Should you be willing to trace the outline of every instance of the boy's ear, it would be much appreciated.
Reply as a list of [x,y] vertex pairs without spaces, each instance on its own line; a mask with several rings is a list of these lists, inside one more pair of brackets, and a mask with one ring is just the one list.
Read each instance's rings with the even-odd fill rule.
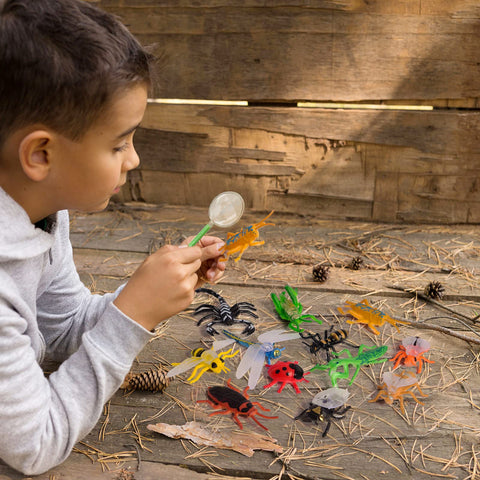
[[41,181],[45,179],[49,172],[51,165],[51,152],[50,145],[52,141],[52,134],[46,130],[36,130],[27,134],[20,143],[19,148],[19,159],[23,170],[27,177],[34,181]]

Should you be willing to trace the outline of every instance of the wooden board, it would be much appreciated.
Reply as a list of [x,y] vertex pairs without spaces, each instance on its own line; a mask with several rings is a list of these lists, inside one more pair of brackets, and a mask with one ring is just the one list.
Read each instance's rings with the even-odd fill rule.
[[136,133],[135,144],[142,161],[141,170],[133,173],[123,192],[122,200],[142,200],[149,202],[207,206],[215,194],[227,190],[237,190],[245,197],[248,208],[268,209],[305,215],[309,212],[321,218],[345,218],[371,221],[455,223],[477,223],[480,217],[478,133],[480,129],[478,113],[453,111],[413,112],[287,108],[236,107],[152,104],[148,107],[142,128]]
[[[261,249],[261,260],[311,265],[324,261],[333,266],[346,266],[353,256],[363,256],[368,268],[399,269],[415,272],[429,272],[449,274],[458,269],[457,262],[464,264],[460,272],[474,274],[479,249],[478,226],[468,225],[451,227],[438,225],[394,225],[320,220],[312,216],[298,217],[274,212],[273,219],[276,227],[263,227],[259,234],[268,242]],[[145,206],[140,203],[134,203],[117,209],[92,215],[75,214],[71,221],[71,240],[81,253],[85,249],[97,249],[108,252],[115,256],[122,252],[148,253],[164,244],[178,244],[187,236],[193,235],[204,225],[206,209],[198,207],[162,206]],[[264,216],[264,212],[247,211],[237,227],[254,223]],[[247,249],[242,258],[248,260],[260,260],[255,249]],[[224,236],[226,231],[213,228],[212,233]]]
[[189,2],[139,0],[126,2],[104,0],[95,2],[103,8],[120,16],[142,43],[155,45],[154,51],[161,59],[159,72],[154,91],[156,97],[178,98],[277,101],[319,100],[348,101],[406,99],[465,99],[479,96],[480,84],[478,68],[478,7],[473,0],[421,2],[417,0],[362,2],[358,0],[307,2],[295,0],[266,2],[261,1],[239,2],[234,0]]
[[[391,362],[364,367],[349,387],[351,409],[343,419],[335,420],[327,437],[321,437],[325,424],[307,424],[294,420],[316,393],[330,386],[328,374],[316,371],[306,377],[310,383],[300,383],[301,394],[295,394],[289,385],[280,395],[275,388],[263,390],[266,379],[252,393],[252,398],[271,410],[279,419],[260,419],[269,429],[269,433],[285,450],[281,456],[259,451],[251,458],[226,450],[198,447],[189,441],[173,440],[148,431],[146,425],[159,422],[182,425],[193,419],[226,433],[236,426],[228,416],[208,417],[211,409],[195,401],[205,398],[205,389],[232,377],[234,384],[243,389],[247,380],[234,378],[239,356],[225,360],[230,372],[219,377],[207,372],[193,386],[185,382],[186,375],[174,379],[163,394],[116,392],[93,432],[78,444],[66,463],[38,478],[82,478],[82,473],[92,479],[137,480],[158,478],[241,478],[262,479],[280,476],[307,479],[397,479],[466,478],[474,474],[478,459],[480,384],[477,374],[479,347],[438,331],[419,328],[426,320],[472,338],[476,335],[464,324],[473,325],[444,307],[471,318],[480,312],[478,272],[479,226],[408,226],[331,221],[274,214],[275,225],[260,230],[265,246],[249,248],[240,262],[229,261],[225,277],[214,287],[230,304],[247,300],[255,304],[259,318],[256,323],[258,333],[282,326],[272,307],[270,292],[280,293],[287,282],[297,288],[305,312],[323,319],[323,324],[302,324],[311,331],[321,333],[329,326],[346,329],[353,345],[387,345],[390,359],[405,336],[418,335],[429,340],[432,346],[426,357],[436,362],[425,366],[419,377],[421,389],[428,397],[418,397],[424,405],[407,396],[405,416],[396,404],[372,403],[382,372],[390,369]],[[148,252],[166,243],[178,243],[184,235],[197,231],[204,221],[205,210],[175,207],[146,207],[138,204],[91,215],[72,215],[71,231],[77,267],[86,284],[96,291],[111,291],[126,281]],[[197,323],[192,309],[209,299],[197,297],[190,308],[161,325],[156,336],[138,356],[131,370],[138,373],[160,363],[167,367],[188,357],[192,349],[210,344],[211,339]],[[377,337],[360,325],[348,324],[337,308],[346,300],[359,301],[364,298],[389,315],[417,321],[414,326],[401,326],[399,333],[390,325],[383,326]],[[433,279],[442,281],[446,290],[440,307],[389,287],[391,283],[417,290]],[[304,370],[323,361],[323,352],[315,358],[300,341],[286,342],[282,359],[298,360]],[[319,261],[331,265],[330,274],[324,284],[312,281],[311,266]],[[0,479],[19,480],[25,477],[0,465]],[[364,267],[355,271],[346,266],[354,255],[364,258]],[[259,432],[259,428],[249,419],[244,420],[244,432]],[[258,220],[260,213],[248,211],[241,223]],[[347,387],[347,380],[340,380],[340,386]],[[136,470],[140,456],[140,470]]]
[[[94,3],[119,16],[142,43],[152,45],[159,61],[151,96],[171,99],[248,100],[249,107],[152,106],[135,142],[144,163],[141,171],[131,176],[121,198],[125,200],[205,206],[213,195],[227,189],[241,190],[250,208],[267,209],[301,214],[310,209],[327,218],[391,222],[479,223],[479,192],[479,34],[480,13],[475,0],[396,1],[324,0],[318,2],[210,0],[197,1],[103,0]],[[434,111],[345,110],[337,108],[346,102],[436,106]],[[335,109],[297,108],[297,101],[336,102]]]
[[[193,470],[170,464],[164,464],[157,462],[149,462],[144,460],[140,462],[141,473],[134,461],[130,461],[131,457],[136,451],[133,445],[128,444],[125,450],[128,460],[127,462],[106,462],[105,472],[98,468],[98,464],[92,462],[87,456],[79,454],[73,454],[61,465],[44,474],[28,477],[0,464],[0,480],[49,480],[144,480],[212,480],[212,476],[208,474],[198,473]],[[241,478],[228,476],[223,478],[227,480],[245,480],[245,477]]]

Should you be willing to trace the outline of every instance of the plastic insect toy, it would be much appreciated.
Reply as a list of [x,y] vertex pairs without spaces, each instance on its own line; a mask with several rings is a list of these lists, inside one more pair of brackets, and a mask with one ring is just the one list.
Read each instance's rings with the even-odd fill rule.
[[291,384],[297,394],[301,392],[300,391],[297,384],[303,381],[308,383],[309,381],[303,377],[311,372],[304,373],[304,370],[298,365],[298,361],[292,362],[287,362],[279,361],[274,364],[267,366],[267,372],[273,381],[263,387],[268,389],[277,383],[281,383],[277,393],[281,393],[286,384]]
[[410,336],[403,339],[397,353],[390,361],[394,361],[395,363],[393,368],[396,369],[402,362],[405,367],[417,367],[417,373],[421,373],[423,364],[424,362],[429,363],[434,363],[434,361],[427,359],[422,355],[430,349],[430,344],[428,341],[415,336]]
[[[302,315],[303,308],[302,304],[298,301],[298,294],[296,289],[286,284],[284,291],[278,297],[274,292],[270,295],[277,313],[280,318],[288,323],[289,328],[297,332],[301,332],[304,330],[300,326],[302,322],[312,322],[314,321],[320,324],[323,322],[315,317],[315,316],[307,314]],[[289,299],[287,296],[288,293]]]
[[226,330],[222,330],[224,334],[230,338],[227,340],[221,340],[214,343],[219,345],[218,349],[223,348],[234,341],[247,348],[237,368],[236,377],[238,379],[242,378],[245,374],[249,373],[248,384],[251,390],[255,388],[261,375],[266,361],[269,366],[272,361],[279,358],[284,348],[279,347],[275,342],[282,342],[299,338],[299,333],[284,332],[286,331],[278,329],[263,333],[259,335],[256,342],[252,342],[242,339]]
[[424,405],[415,395],[411,390],[416,387],[418,390],[418,394],[424,397],[429,396],[422,392],[418,383],[417,379],[413,373],[409,371],[405,371],[399,374],[390,371],[384,373],[382,378],[383,383],[377,387],[379,391],[376,397],[369,402],[375,402],[381,400],[385,401],[388,405],[392,405],[395,400],[399,400],[401,412],[405,415],[404,400],[404,396],[409,395],[418,403]]
[[223,251],[225,256],[219,259],[219,261],[227,261],[230,255],[237,253],[239,255],[235,258],[235,262],[238,262],[247,248],[251,246],[259,246],[264,244],[264,241],[257,241],[259,234],[258,230],[265,226],[273,226],[273,223],[266,223],[265,220],[269,218],[275,211],[271,211],[264,219],[257,223],[252,224],[242,229],[238,232],[234,233],[229,232],[227,235],[227,239],[225,244],[220,251]]
[[[383,355],[387,352],[389,346],[372,347],[368,347],[364,345],[360,345],[357,357],[352,357],[351,353],[346,349],[332,355],[337,357],[346,352],[347,354],[347,358],[334,358],[325,365],[316,365],[310,369],[310,371],[319,370],[328,370],[332,384],[332,386],[337,387],[337,380],[342,379],[349,378],[349,367],[354,365],[356,369],[349,383],[350,386],[358,374],[362,366],[386,362],[386,358],[382,359]],[[343,369],[343,371],[338,371],[339,367]]]
[[324,349],[326,353],[327,362],[331,360],[330,351],[336,352],[335,345],[339,344],[345,341],[348,335],[345,329],[333,331],[333,326],[329,329],[325,330],[323,337],[318,333],[305,332],[301,332],[300,335],[304,340],[311,340],[311,343],[305,342],[301,342],[309,347],[310,353],[315,354]]
[[238,316],[242,314],[247,315],[253,318],[258,318],[255,312],[256,310],[255,306],[249,302],[240,302],[230,307],[224,298],[214,291],[207,288],[200,288],[195,291],[198,293],[205,293],[214,297],[218,300],[219,307],[211,304],[203,304],[195,308],[194,315],[205,314],[197,323],[197,327],[206,320],[213,319],[206,326],[206,332],[211,335],[218,334],[218,331],[212,326],[215,324],[222,324],[230,326],[236,323],[242,323],[246,325],[243,333],[249,335],[255,331],[255,326],[251,321],[244,319],[239,319]]
[[394,319],[380,310],[373,307],[369,304],[368,300],[365,299],[360,302],[355,304],[349,301],[346,301],[346,305],[342,307],[338,307],[338,310],[343,314],[348,314],[354,317],[354,320],[347,320],[347,323],[352,324],[366,324],[373,333],[377,335],[380,334],[376,327],[382,326],[386,322],[394,326],[399,331],[397,324],[406,324],[406,322]]
[[326,426],[322,434],[322,438],[326,436],[331,426],[332,420],[344,418],[346,413],[351,407],[344,405],[348,398],[349,394],[348,390],[333,387],[321,392],[314,397],[310,403],[310,406],[295,417],[295,420],[299,419],[305,422],[325,422]]
[[243,416],[252,418],[263,430],[269,430],[264,426],[254,417],[258,415],[263,418],[270,419],[275,419],[279,416],[267,416],[258,412],[257,408],[266,411],[271,411],[260,405],[260,403],[250,401],[247,394],[248,386],[243,390],[243,393],[239,390],[232,386],[229,379],[226,386],[212,386],[207,389],[207,394],[208,400],[200,400],[196,403],[208,403],[211,407],[220,411],[211,413],[209,416],[231,413],[234,421],[236,422],[240,429],[244,429],[238,417]]
[[192,368],[195,368],[187,381],[192,384],[199,380],[202,375],[207,371],[210,370],[215,373],[226,372],[230,370],[225,365],[224,359],[234,357],[239,351],[232,353],[233,347],[226,351],[217,354],[214,347],[207,350],[200,348],[194,349],[191,353],[191,357],[178,364],[173,364],[175,367],[168,372],[167,377],[168,378],[178,375]]

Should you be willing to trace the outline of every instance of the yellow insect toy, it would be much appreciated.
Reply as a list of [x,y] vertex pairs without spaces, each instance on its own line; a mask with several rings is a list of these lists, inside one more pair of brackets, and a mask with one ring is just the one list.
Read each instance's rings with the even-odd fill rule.
[[380,334],[376,327],[380,327],[385,323],[389,323],[399,331],[397,324],[407,324],[409,323],[394,319],[380,310],[375,308],[369,304],[368,300],[365,299],[360,302],[355,304],[349,301],[346,301],[346,306],[338,307],[339,313],[351,315],[355,319],[351,320],[347,320],[347,323],[352,324],[364,324],[376,335]]
[[227,239],[225,244],[220,251],[223,251],[224,255],[219,261],[227,261],[230,255],[237,253],[239,255],[235,258],[235,262],[239,261],[246,249],[250,246],[259,246],[264,244],[264,241],[257,241],[259,234],[258,230],[265,226],[272,226],[276,224],[272,223],[268,223],[264,222],[274,213],[273,209],[263,220],[257,223],[253,224],[241,229],[239,232],[233,233],[229,232],[227,235]]
[[194,369],[187,381],[192,384],[199,380],[202,375],[207,371],[210,370],[215,373],[228,372],[230,369],[226,367],[224,359],[235,356],[239,351],[232,353],[233,347],[226,351],[216,354],[215,345],[213,347],[207,350],[202,348],[198,348],[192,351],[190,357],[180,363],[174,364],[174,368],[168,372],[167,377],[168,378],[178,375],[194,367]]

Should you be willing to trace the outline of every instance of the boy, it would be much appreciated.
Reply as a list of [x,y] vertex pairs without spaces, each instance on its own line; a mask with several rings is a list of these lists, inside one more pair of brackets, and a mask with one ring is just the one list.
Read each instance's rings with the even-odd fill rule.
[[[213,282],[223,274],[224,264],[218,263],[220,240],[214,237],[203,238],[201,247],[163,247],[144,262],[122,290],[102,296],[92,295],[81,283],[75,270],[68,235],[68,208],[88,212],[101,211],[125,181],[127,172],[137,166],[139,161],[132,144],[134,132],[145,112],[151,58],[125,28],[111,16],[80,0],[0,0],[0,432],[0,459],[26,474],[38,474],[62,462],[79,439],[90,431],[100,416],[104,404],[120,385],[135,357],[150,338],[156,325],[187,307],[204,277]],[[39,365],[45,354],[64,363],[46,380]]]

